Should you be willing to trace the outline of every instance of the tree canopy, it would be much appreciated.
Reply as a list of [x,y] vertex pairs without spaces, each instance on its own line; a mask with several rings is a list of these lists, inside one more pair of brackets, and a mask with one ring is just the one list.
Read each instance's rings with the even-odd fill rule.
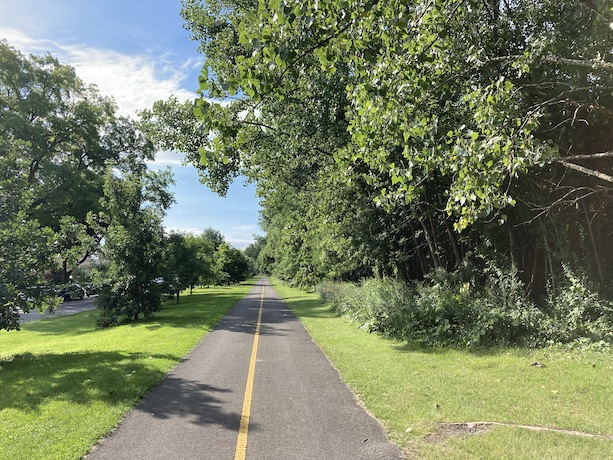
[[[200,132],[200,146],[182,141],[172,145],[189,153],[204,182],[222,193],[238,174],[257,182],[262,204],[262,227],[267,231],[265,254],[272,270],[296,283],[311,285],[325,278],[354,279],[375,274],[418,280],[435,269],[454,270],[475,253],[516,266],[528,292],[537,299],[554,286],[563,264],[572,262],[605,289],[611,252],[603,237],[610,222],[611,146],[612,11],[605,1],[549,0],[508,2],[499,0],[379,1],[374,0],[282,1],[184,0],[182,14],[205,59],[193,116],[183,107],[182,123]],[[147,113],[152,121],[180,111],[171,100]]]
[[46,271],[55,269],[59,257],[63,281],[67,281],[69,272],[93,252],[103,235],[88,221],[88,214],[101,211],[99,200],[103,192],[104,173],[110,163],[141,155],[151,156],[150,143],[136,133],[132,121],[115,118],[113,102],[82,82],[71,67],[62,64],[51,56],[25,56],[2,39],[0,46],[0,124],[3,133],[0,140],[2,171],[0,182],[1,197],[0,208],[0,252],[0,275],[2,296],[0,328],[18,329],[18,308],[26,312],[33,308],[51,308],[58,302],[44,282],[43,276]]

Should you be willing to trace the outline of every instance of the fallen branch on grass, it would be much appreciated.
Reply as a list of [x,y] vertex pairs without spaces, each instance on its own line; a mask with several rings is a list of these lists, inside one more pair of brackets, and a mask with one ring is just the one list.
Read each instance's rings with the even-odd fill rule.
[[439,423],[439,428],[436,432],[429,435],[425,438],[430,442],[436,443],[443,441],[449,437],[465,435],[474,435],[488,431],[493,427],[500,426],[525,429],[535,431],[544,431],[553,432],[583,437],[596,438],[600,439],[613,440],[613,435],[590,433],[572,430],[558,428],[508,423],[488,421],[479,421],[475,422],[465,422],[459,423],[445,422]]

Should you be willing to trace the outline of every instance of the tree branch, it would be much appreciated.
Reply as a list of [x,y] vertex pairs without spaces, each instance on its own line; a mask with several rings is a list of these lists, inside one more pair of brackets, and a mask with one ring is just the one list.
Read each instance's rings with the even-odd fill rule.
[[[589,68],[596,70],[613,70],[613,62],[600,61],[585,59],[571,59],[553,55],[545,55],[538,58],[542,61],[549,63]],[[525,57],[522,55],[508,55],[506,56],[501,56],[489,59],[485,61],[479,61],[479,64],[483,66],[489,64],[493,64],[501,62],[507,62]]]
[[595,159],[600,158],[613,158],[613,151],[609,151],[605,152],[592,154],[566,156],[561,159],[565,161],[572,160]]
[[[243,120],[238,120],[239,123],[245,124],[258,127],[263,128],[269,129],[287,137],[290,138],[292,137],[290,133],[283,131],[269,125],[262,123]],[[307,146],[316,151],[325,155],[331,155],[331,153],[315,146]]]
[[586,7],[594,12],[607,21],[611,21],[612,20],[612,16],[611,15],[607,9],[602,9],[604,10],[599,9],[598,4],[593,0],[579,0],[579,3],[583,4]]
[[587,175],[591,175],[592,176],[608,182],[613,183],[613,176],[609,175],[572,163],[565,161],[561,159],[556,160],[564,166],[570,169],[574,169]]

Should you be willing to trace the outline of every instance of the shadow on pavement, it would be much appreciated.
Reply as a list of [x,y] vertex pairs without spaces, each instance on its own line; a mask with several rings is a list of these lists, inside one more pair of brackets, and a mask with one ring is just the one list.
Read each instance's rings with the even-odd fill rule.
[[[136,407],[137,411],[151,414],[155,418],[163,419],[174,418],[182,418],[189,419],[190,423],[201,425],[219,425],[231,430],[237,430],[240,423],[241,414],[237,412],[225,411],[223,406],[227,406],[227,402],[223,400],[223,395],[232,391],[225,388],[220,388],[203,383],[185,380],[174,376],[168,376],[159,387],[154,390]],[[250,424],[250,429],[254,428]]]

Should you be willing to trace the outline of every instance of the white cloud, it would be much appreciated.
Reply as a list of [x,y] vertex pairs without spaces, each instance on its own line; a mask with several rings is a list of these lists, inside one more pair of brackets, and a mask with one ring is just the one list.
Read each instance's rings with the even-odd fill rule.
[[27,54],[43,54],[56,48],[58,46],[53,41],[45,39],[36,39],[27,35],[16,29],[0,27],[0,37],[7,40],[10,45]]
[[184,73],[175,71],[170,75],[163,66],[159,68],[158,63],[145,56],[131,56],[108,50],[102,50],[74,47],[65,47],[68,57],[68,62],[75,67],[77,73],[83,80],[97,84],[102,94],[113,96],[118,106],[120,114],[133,116],[137,110],[150,107],[156,100],[165,99],[172,95],[181,101],[195,98],[195,94],[180,87],[184,77]]
[[168,165],[173,166],[179,166],[183,165],[182,160],[183,162],[184,154],[178,152],[166,150],[167,151],[161,151],[156,153],[156,157],[154,162],[147,162],[153,164],[160,166]]
[[253,243],[253,238],[249,239],[241,238],[226,238],[226,241],[232,245],[234,247],[240,249],[244,249],[252,243]]
[[119,115],[135,116],[135,111],[150,107],[154,101],[167,98],[172,95],[181,101],[195,98],[196,94],[181,87],[188,69],[195,67],[197,59],[190,58],[178,64],[172,62],[170,55],[155,56],[143,55],[129,55],[114,51],[74,45],[65,46],[47,39],[36,39],[12,28],[0,28],[0,37],[6,38],[11,45],[25,53],[38,54],[49,52],[60,60],[74,67],[78,76],[86,82],[96,84],[103,95],[112,96],[117,102]]
[[241,225],[239,226],[233,226],[232,231],[225,234],[226,240],[228,242],[235,247],[241,249],[245,249],[249,245],[254,242],[253,233],[261,233],[261,231],[257,225]]

